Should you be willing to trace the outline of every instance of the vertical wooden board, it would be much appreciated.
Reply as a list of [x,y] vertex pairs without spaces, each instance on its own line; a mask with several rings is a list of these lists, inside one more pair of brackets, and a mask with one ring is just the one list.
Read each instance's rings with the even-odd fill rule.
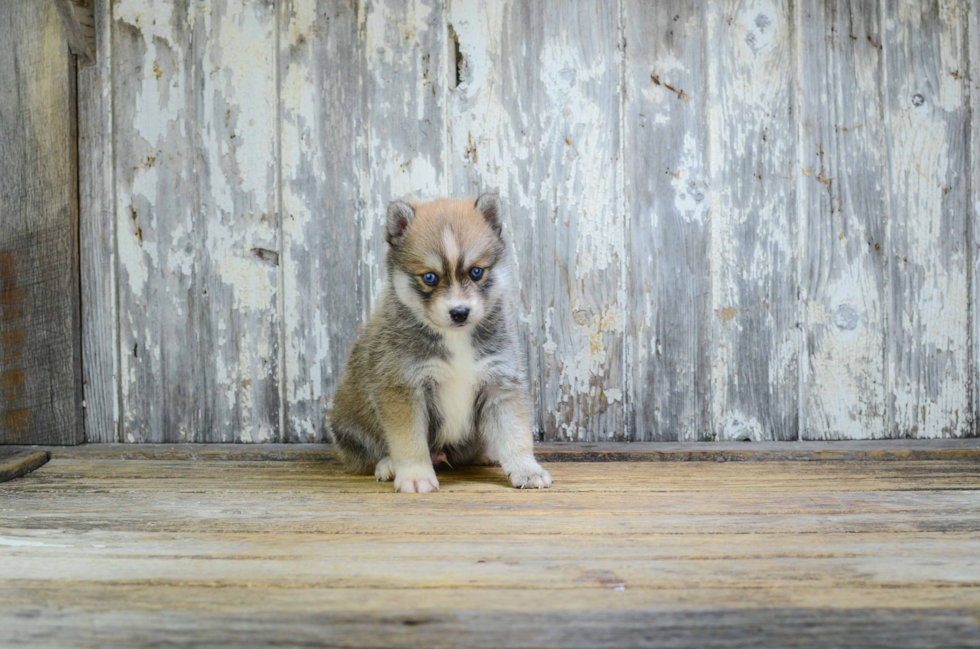
[[705,261],[710,253],[709,229],[710,211],[707,159],[704,3],[681,1],[650,3],[643,0],[624,1],[627,96],[624,131],[626,205],[630,219],[628,290],[629,306],[627,367],[631,383],[627,403],[635,440],[694,441],[710,434],[710,361],[711,337],[710,270]]
[[276,169],[276,88],[275,5],[267,0],[150,3],[145,0],[121,0],[114,4],[115,138],[121,331],[120,345],[124,440],[131,441],[276,441],[279,437],[278,321],[277,304],[278,228]]
[[892,435],[902,437],[950,437],[970,433],[968,345],[968,248],[967,217],[969,190],[968,148],[969,144],[968,4],[961,0],[902,0],[887,4],[885,40],[890,208],[889,235],[889,390],[892,401]]
[[199,441],[204,439],[204,363],[209,351],[201,332],[204,294],[202,224],[198,223],[198,164],[193,135],[197,126],[194,103],[199,90],[195,89],[189,3],[150,3],[112,1],[113,136],[115,199],[114,215],[117,229],[120,385],[120,439],[128,442]]
[[971,104],[971,135],[968,164],[972,172],[971,182],[972,194],[972,210],[970,220],[971,287],[969,316],[971,325],[970,338],[970,348],[971,374],[973,389],[971,393],[969,432],[974,436],[980,435],[978,411],[980,407],[980,358],[978,358],[978,344],[980,344],[980,327],[977,316],[977,305],[980,298],[980,251],[977,246],[980,241],[980,0],[970,0],[969,37],[970,56],[968,82],[970,86]]
[[623,411],[625,301],[625,217],[621,202],[622,158],[620,148],[621,80],[620,21],[617,12],[602,4],[515,1],[488,6],[482,3],[453,1],[449,16],[461,55],[460,86],[455,90],[451,131],[454,185],[459,190],[500,189],[506,202],[524,313],[519,315],[531,329],[529,344],[544,439],[622,439],[625,435]]
[[0,443],[31,444],[75,444],[82,441],[81,347],[78,272],[78,194],[75,66],[54,3],[29,0],[8,0],[0,4],[0,130]]
[[721,440],[797,439],[798,433],[798,258],[796,188],[798,173],[796,117],[794,113],[795,61],[793,4],[787,0],[726,0],[711,4],[708,14],[708,107],[710,139],[711,265],[712,315],[717,330],[712,360],[713,436]]
[[885,215],[887,166],[881,145],[883,138],[882,41],[878,0],[833,0],[800,6],[801,102],[800,183],[804,245],[801,279],[804,317],[802,436],[807,439],[855,439],[887,437],[888,424],[885,389],[886,266]]
[[512,56],[514,44],[508,41],[514,2],[483,3],[478,0],[454,0],[449,4],[448,21],[450,58],[446,82],[449,88],[449,159],[453,194],[460,196],[475,196],[487,191],[498,191],[503,205],[503,233],[508,243],[514,289],[513,304],[517,311],[514,315],[526,359],[530,394],[535,407],[535,431],[544,431],[540,368],[541,322],[534,262],[538,224],[535,209],[537,199],[536,180],[520,170],[528,167],[534,158],[530,129],[530,115],[520,110],[521,98],[533,94],[533,75],[515,73],[523,68],[524,59]]
[[362,317],[368,316],[383,285],[386,247],[384,232],[386,206],[390,200],[402,198],[424,200],[447,195],[446,152],[445,86],[447,39],[442,0],[366,0],[357,6],[362,60],[361,74],[364,133],[360,146],[361,156],[360,185],[363,210],[359,219],[360,244],[359,264]]
[[361,56],[356,7],[343,0],[286,0],[280,8],[281,148],[282,155],[284,356],[285,418],[284,441],[311,442],[325,439],[324,412],[340,378],[361,319],[359,253],[360,180],[358,151],[362,109],[359,81]]
[[80,253],[83,378],[86,441],[107,443],[119,441],[118,363],[118,325],[116,269],[112,135],[111,0],[95,0],[93,8],[96,36],[95,66],[78,69],[78,118]]
[[214,362],[213,371],[206,371],[206,390],[214,399],[209,441],[264,442],[280,440],[279,306],[278,301],[279,227],[277,152],[276,0],[216,0],[200,18],[212,24],[210,37],[197,45],[204,74],[201,126],[206,154],[201,192],[201,215],[205,216],[209,310],[205,319]]

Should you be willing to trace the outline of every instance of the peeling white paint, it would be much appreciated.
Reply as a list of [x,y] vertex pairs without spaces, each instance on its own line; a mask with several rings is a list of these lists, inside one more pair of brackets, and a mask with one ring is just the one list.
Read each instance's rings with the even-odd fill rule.
[[[590,91],[594,83],[603,80],[608,75],[607,62],[602,59],[582,61],[576,47],[557,40],[549,40],[543,47],[540,60],[542,81],[552,114],[547,125],[550,141],[542,143],[541,153],[552,157],[550,170],[552,182],[563,179],[564,195],[575,197],[575,203],[555,207],[576,212],[575,278],[582,279],[594,271],[606,271],[625,256],[625,214],[615,209],[616,183],[616,150],[609,147],[609,133],[615,131],[618,111],[611,115],[608,109],[595,101]],[[548,200],[552,183],[541,183],[542,200]],[[562,151],[563,155],[555,155],[556,151]]]
[[[163,0],[116,0],[112,17],[136,36],[137,60],[115,70],[129,90],[117,96],[121,150],[139,159],[118,167],[116,210],[120,291],[130,312],[121,314],[121,390],[127,441],[143,440],[147,426],[164,420],[160,395],[141,395],[183,350],[154,320],[162,312],[212,329],[186,333],[214,344],[213,357],[195,358],[216,394],[173,425],[182,438],[193,439],[204,416],[224,438],[255,442],[277,438],[265,391],[279,380],[289,438],[314,442],[350,333],[336,334],[337,308],[317,292],[334,250],[323,250],[328,219],[352,218],[348,281],[358,281],[358,304],[342,306],[368,314],[383,283],[383,216],[387,200],[499,191],[507,207],[504,228],[512,253],[519,303],[514,314],[527,345],[538,418],[551,435],[574,439],[621,435],[635,401],[656,385],[666,403],[707,370],[705,433],[724,439],[766,439],[805,408],[798,421],[851,438],[888,432],[866,424],[893,406],[896,429],[924,436],[959,434],[950,421],[966,421],[970,383],[966,251],[945,226],[978,198],[964,197],[961,125],[967,108],[965,3],[940,1],[935,38],[923,41],[919,8],[908,2],[885,6],[888,54],[868,35],[822,30],[865,52],[853,72],[835,58],[833,74],[852,74],[864,94],[887,93],[887,129],[865,136],[845,113],[833,83],[806,84],[804,57],[821,55],[822,42],[802,46],[806,22],[786,0],[755,0],[689,12],[684,33],[706,41],[704,49],[659,48],[657,56],[631,62],[618,41],[628,30],[603,7],[522,7],[513,2],[378,0],[344,9],[355,32],[351,86],[338,91],[319,58],[334,35],[312,0],[281,6],[266,2],[191,2],[185,19]],[[864,208],[839,177],[868,173],[860,159],[809,160],[815,132],[798,99],[814,91],[837,127],[835,145],[852,152],[859,137],[886,149],[889,163],[879,191],[888,195],[888,230],[881,256],[854,252],[870,232],[849,214]],[[710,297],[706,311],[690,317],[710,331],[710,347],[676,345],[668,318],[671,272],[643,283],[665,251],[630,249],[630,230],[646,222],[651,230],[685,228],[657,240],[709,246],[705,275],[690,287]],[[624,135],[641,128],[681,130],[667,168],[629,174]],[[807,245],[802,214],[812,196],[815,210],[840,210],[841,238]],[[626,204],[630,182],[664,190],[659,204]],[[891,384],[877,384],[878,367],[855,367],[880,348]],[[349,116],[322,102],[332,92],[357,97]],[[340,149],[329,149],[330,130],[348,127],[358,135]],[[676,377],[636,371],[669,355]],[[459,84],[449,61],[455,51],[446,22],[452,24],[462,57]],[[894,73],[897,56],[915,57],[915,74]],[[202,96],[186,105],[190,80],[200,81]],[[631,101],[651,109],[629,124]],[[894,339],[885,360],[884,310]],[[324,163],[349,158],[347,176]],[[887,280],[892,302],[878,297]],[[808,268],[810,249],[824,256]],[[657,412],[655,425],[674,420]],[[864,113],[879,114],[870,99]]]
[[759,421],[751,417],[747,417],[740,413],[736,413],[729,416],[726,420],[719,436],[719,441],[762,441],[767,438]]
[[570,345],[568,350],[558,361],[560,368],[560,385],[574,393],[592,395],[599,394],[594,381],[604,379],[604,370],[609,360],[607,353],[605,333],[621,334],[624,329],[624,319],[622,309],[616,305],[605,308],[602,312],[589,313],[577,308],[573,310],[575,323],[570,332]]
[[923,21],[929,19],[912,4],[899,3],[889,12],[888,37],[892,45],[885,58],[889,75],[887,112],[891,194],[889,223],[891,288],[896,301],[890,319],[892,342],[889,348],[889,391],[893,396],[893,429],[912,436],[941,437],[961,434],[967,425],[963,414],[969,411],[971,376],[965,362],[969,353],[966,230],[971,225],[956,205],[963,196],[966,134],[961,116],[968,109],[963,79],[956,76],[968,66],[963,45],[967,32],[960,2],[940,2],[937,26],[943,25],[934,38],[922,41]]
[[704,171],[701,167],[701,158],[697,143],[693,134],[689,132],[685,134],[679,169],[671,174],[672,178],[671,183],[675,192],[674,206],[686,221],[703,224],[710,202],[708,198],[707,184],[703,181]]

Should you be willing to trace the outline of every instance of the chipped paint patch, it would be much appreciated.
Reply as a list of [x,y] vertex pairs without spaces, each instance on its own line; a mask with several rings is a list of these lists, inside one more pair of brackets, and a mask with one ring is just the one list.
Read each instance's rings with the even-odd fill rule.
[[703,225],[710,202],[707,196],[707,186],[703,179],[704,171],[701,167],[701,155],[694,134],[687,132],[685,136],[678,171],[670,172],[671,182],[675,192],[674,204],[677,211],[687,222],[694,222]]
[[747,417],[741,414],[731,414],[726,419],[718,441],[762,441],[769,438],[764,432],[759,421],[751,417]]

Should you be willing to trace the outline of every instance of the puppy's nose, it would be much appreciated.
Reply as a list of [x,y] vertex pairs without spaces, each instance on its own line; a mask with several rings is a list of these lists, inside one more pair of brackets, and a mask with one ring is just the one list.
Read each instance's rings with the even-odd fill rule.
[[451,309],[449,313],[454,323],[460,324],[464,323],[467,319],[469,314],[469,308],[463,307],[456,307]]

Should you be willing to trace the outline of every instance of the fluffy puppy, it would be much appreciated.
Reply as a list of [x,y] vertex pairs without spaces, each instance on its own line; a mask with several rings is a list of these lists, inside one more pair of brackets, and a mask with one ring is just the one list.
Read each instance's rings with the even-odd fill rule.
[[553,480],[534,458],[530,421],[531,415],[522,354],[512,316],[510,271],[501,231],[499,197],[485,193],[475,200],[438,200],[414,205],[396,200],[387,207],[386,236],[389,247],[386,258],[387,277],[383,294],[368,323],[362,328],[337,391],[331,415],[332,435],[349,472],[374,474],[379,481],[393,480],[397,492],[424,493],[438,490],[439,483],[432,464],[447,459],[451,464],[498,463],[517,488],[548,488]]

